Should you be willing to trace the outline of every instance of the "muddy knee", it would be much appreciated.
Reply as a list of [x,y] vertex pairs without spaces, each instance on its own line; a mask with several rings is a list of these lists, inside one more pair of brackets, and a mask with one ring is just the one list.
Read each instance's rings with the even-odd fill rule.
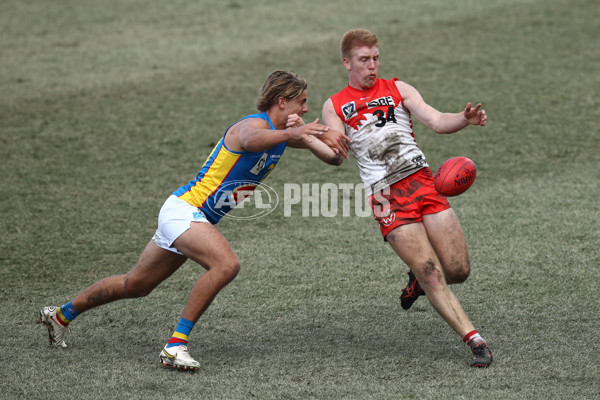
[[449,271],[446,271],[446,278],[449,283],[461,283],[465,282],[470,274],[470,264],[468,260],[466,261],[453,262],[451,267]]
[[427,260],[420,264],[420,272],[421,278],[419,278],[419,282],[425,291],[433,289],[444,285],[444,274],[440,266],[435,264],[432,260]]

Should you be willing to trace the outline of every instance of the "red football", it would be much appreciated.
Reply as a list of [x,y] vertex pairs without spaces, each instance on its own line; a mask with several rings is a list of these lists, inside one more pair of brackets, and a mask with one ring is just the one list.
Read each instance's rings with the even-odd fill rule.
[[460,195],[468,189],[474,182],[476,175],[476,166],[472,160],[466,157],[459,156],[447,160],[439,167],[434,176],[434,186],[437,191],[444,196],[449,197]]

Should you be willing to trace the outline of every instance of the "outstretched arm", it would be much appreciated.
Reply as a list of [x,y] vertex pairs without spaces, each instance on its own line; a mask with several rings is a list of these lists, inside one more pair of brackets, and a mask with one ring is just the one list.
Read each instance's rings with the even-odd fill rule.
[[322,141],[318,138],[313,138],[312,142],[305,142],[305,148],[309,149],[313,154],[321,160],[329,164],[338,166],[341,165],[344,159],[342,155],[336,152]]
[[470,101],[463,111],[458,113],[443,113],[437,110],[426,103],[418,91],[410,85],[404,82],[398,81],[396,84],[404,100],[404,104],[415,117],[423,124],[437,133],[442,134],[447,134],[455,132],[464,128],[469,125],[485,126],[487,122],[487,116],[485,110],[481,109],[480,103],[473,107]]
[[[321,142],[320,137],[307,136],[297,140],[292,140],[288,141],[288,146],[296,148],[303,148],[308,149],[321,160],[332,165],[340,165],[343,161],[343,156],[336,152],[322,141]],[[287,127],[300,126],[304,125],[302,118],[295,114],[288,116]]]
[[[319,136],[330,128],[322,124],[318,123],[319,119],[309,124],[296,125],[288,126],[284,129],[272,131],[265,120],[254,118],[241,121],[240,123],[233,126],[227,133],[234,147],[236,140],[242,151],[243,150],[254,152],[263,151],[283,142],[303,140],[301,141],[312,142],[312,136]],[[228,147],[231,143],[227,143]],[[237,150],[234,148],[230,150]]]

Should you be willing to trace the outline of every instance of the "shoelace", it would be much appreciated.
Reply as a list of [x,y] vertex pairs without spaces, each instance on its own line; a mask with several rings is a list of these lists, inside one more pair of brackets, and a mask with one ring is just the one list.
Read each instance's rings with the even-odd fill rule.
[[181,345],[183,346],[180,346],[177,352],[177,358],[178,358],[183,361],[190,362],[195,362],[195,361],[189,354],[187,346]]
[[483,343],[480,343],[473,347],[472,350],[473,355],[477,356],[484,357],[487,355],[487,351],[488,347],[487,344]]
[[411,282],[411,285],[408,286],[404,288],[403,293],[404,297],[413,297],[417,292],[416,287],[417,283],[416,279]]

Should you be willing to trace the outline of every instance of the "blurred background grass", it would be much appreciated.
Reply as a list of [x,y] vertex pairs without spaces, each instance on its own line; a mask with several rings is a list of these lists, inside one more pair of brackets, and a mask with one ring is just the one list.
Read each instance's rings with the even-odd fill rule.
[[[598,336],[600,173],[598,11],[595,1],[383,1],[367,5],[358,1],[305,2],[242,1],[66,1],[51,3],[36,0],[0,2],[0,262],[2,326],[9,359],[0,379],[0,397],[9,398],[113,398],[116,393],[127,398],[590,398],[599,397]],[[263,219],[242,222],[225,219],[218,225],[242,259],[242,272],[220,295],[192,333],[191,349],[204,365],[198,375],[167,373],[157,363],[158,352],[176,325],[189,289],[202,270],[190,262],[145,299],[112,303],[77,319],[66,352],[47,349],[44,329],[33,324],[37,310],[46,304],[63,304],[96,279],[128,270],[154,232],[158,210],[169,193],[192,178],[228,124],[253,111],[259,86],[273,69],[293,69],[309,80],[309,119],[318,117],[323,100],[346,85],[346,73],[340,63],[338,45],[343,33],[357,26],[373,30],[381,40],[381,77],[397,76],[417,87],[430,104],[443,111],[458,112],[467,101],[482,101],[489,116],[488,126],[448,136],[435,135],[416,123],[415,134],[433,169],[454,155],[466,155],[478,163],[478,179],[467,193],[452,200],[469,240],[473,272],[466,284],[452,287],[494,350],[495,364],[486,372],[468,369],[468,351],[424,300],[405,313],[396,300],[406,280],[406,268],[383,242],[372,219],[352,217],[302,218],[300,209],[285,218],[281,208]],[[289,149],[267,182],[281,194],[284,183],[359,182],[352,159],[338,168],[326,166],[306,152]]]

